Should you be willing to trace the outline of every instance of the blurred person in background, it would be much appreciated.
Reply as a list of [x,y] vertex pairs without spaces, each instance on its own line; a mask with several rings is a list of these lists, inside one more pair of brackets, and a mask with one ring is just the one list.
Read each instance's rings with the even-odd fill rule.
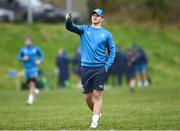
[[59,49],[58,55],[56,59],[56,65],[58,69],[58,83],[59,87],[65,88],[66,86],[67,88],[69,77],[69,58],[65,50],[63,49]]
[[77,48],[76,51],[76,53],[72,59],[72,63],[74,67],[73,70],[73,72],[79,76],[80,78],[80,69],[81,59],[80,48]]
[[143,48],[138,45],[134,44],[136,45],[133,45],[133,48],[135,52],[136,58],[136,75],[138,79],[138,82],[137,83],[138,87],[144,87],[142,86],[146,87],[150,84],[149,83],[147,72],[148,59],[146,54]]
[[[88,106],[93,113],[92,120],[90,127],[91,128],[97,128],[101,114],[102,110],[103,103],[102,96],[104,88],[104,85],[106,74],[108,70],[111,66],[114,60],[115,54],[115,47],[113,39],[111,33],[102,27],[103,17],[104,19],[103,11],[100,9],[96,9],[92,11],[91,16],[91,26],[78,26],[72,23],[71,16],[71,14],[67,14],[66,19],[66,29],[79,35],[80,37],[81,59],[81,67],[80,71],[81,75],[81,80],[83,87],[83,92],[85,95],[85,99]],[[106,54],[106,50],[108,47],[108,57]]]
[[120,47],[120,45],[117,45],[116,48],[115,53],[116,51],[116,53],[115,57],[114,62],[111,67],[109,73],[109,74],[112,78],[112,84],[118,86],[116,85],[120,86],[122,83],[122,79],[125,72],[124,73],[125,67],[125,59],[124,55],[121,50]]
[[126,75],[129,87],[130,92],[132,92],[132,94],[135,90],[135,83],[136,85],[135,80],[136,74],[135,70],[136,64],[136,60],[135,51],[134,53],[133,49],[127,49],[125,56],[126,66]]
[[[76,51],[76,53],[74,57],[72,59],[73,71],[80,79],[80,71],[81,59],[80,48],[77,48]],[[80,80],[77,84],[77,88],[80,89],[81,89],[82,85]]]
[[27,102],[28,105],[32,105],[34,101],[36,96],[39,94],[38,83],[37,79],[39,75],[39,66],[44,59],[43,53],[39,47],[34,45],[31,37],[27,37],[25,40],[25,46],[20,49],[18,56],[19,61],[20,61],[24,64],[25,74],[26,81],[29,89],[29,94]]

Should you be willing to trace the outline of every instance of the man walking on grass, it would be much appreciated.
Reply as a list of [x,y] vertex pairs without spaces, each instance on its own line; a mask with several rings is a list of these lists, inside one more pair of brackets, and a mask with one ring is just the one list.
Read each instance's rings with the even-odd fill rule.
[[103,17],[104,19],[103,12],[101,9],[96,9],[92,11],[91,16],[91,26],[86,26],[84,25],[78,26],[72,23],[71,18],[71,14],[67,14],[66,19],[66,29],[79,35],[80,37],[81,62],[81,66],[80,70],[81,76],[81,80],[83,87],[83,92],[85,95],[85,99],[88,106],[92,112],[93,114],[92,118],[92,122],[90,126],[92,128],[96,128],[101,115],[103,103],[102,98],[102,93],[104,89],[104,84],[106,75],[108,70],[112,64],[114,60],[115,54],[115,47],[113,39],[111,33],[102,27]]

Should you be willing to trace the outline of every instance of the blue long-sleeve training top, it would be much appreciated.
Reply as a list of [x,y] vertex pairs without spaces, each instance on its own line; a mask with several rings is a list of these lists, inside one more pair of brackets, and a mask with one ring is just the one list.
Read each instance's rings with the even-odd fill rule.
[[[27,79],[31,77],[37,77],[39,68],[38,67],[37,63],[36,65],[36,61],[38,58],[41,62],[42,61],[44,60],[44,56],[40,48],[36,46],[32,45],[33,46],[25,46],[20,49],[18,56],[18,60],[22,62],[23,62],[25,70],[25,74]],[[23,60],[24,55],[25,56],[28,56],[28,60],[26,61]]]
[[[110,32],[109,32],[103,28],[95,28],[91,26],[86,26],[84,25],[78,26],[72,23],[71,19],[67,19],[69,20],[66,20],[66,29],[79,35],[80,36],[80,40],[81,58],[81,66],[92,67],[105,66],[105,69],[108,70],[114,61],[115,55],[115,47],[114,43],[113,38]],[[108,56],[107,53],[107,49],[108,51]]]

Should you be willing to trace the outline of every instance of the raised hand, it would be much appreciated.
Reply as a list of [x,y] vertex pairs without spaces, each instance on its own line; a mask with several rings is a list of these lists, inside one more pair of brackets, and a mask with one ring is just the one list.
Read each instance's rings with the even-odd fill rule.
[[36,64],[38,65],[42,62],[39,60],[40,59],[36,60]]
[[73,18],[72,17],[71,13],[68,13],[66,16],[66,20],[69,19]]

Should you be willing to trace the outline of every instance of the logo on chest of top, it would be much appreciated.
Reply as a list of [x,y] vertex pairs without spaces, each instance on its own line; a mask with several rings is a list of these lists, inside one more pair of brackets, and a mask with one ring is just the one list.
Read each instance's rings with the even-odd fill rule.
[[105,38],[105,34],[103,33],[102,32],[100,36],[102,37],[100,38]]
[[32,52],[33,54],[36,53],[36,49],[33,49]]
[[89,37],[91,37],[101,40],[103,39],[103,41],[106,37],[105,33],[100,33],[95,35],[95,37],[93,37],[94,35],[91,36],[92,32],[90,31],[88,31],[86,32]]
[[87,34],[90,35],[92,33],[89,31],[87,31]]
[[32,50],[28,53],[32,55],[36,54],[36,49],[32,49]]

